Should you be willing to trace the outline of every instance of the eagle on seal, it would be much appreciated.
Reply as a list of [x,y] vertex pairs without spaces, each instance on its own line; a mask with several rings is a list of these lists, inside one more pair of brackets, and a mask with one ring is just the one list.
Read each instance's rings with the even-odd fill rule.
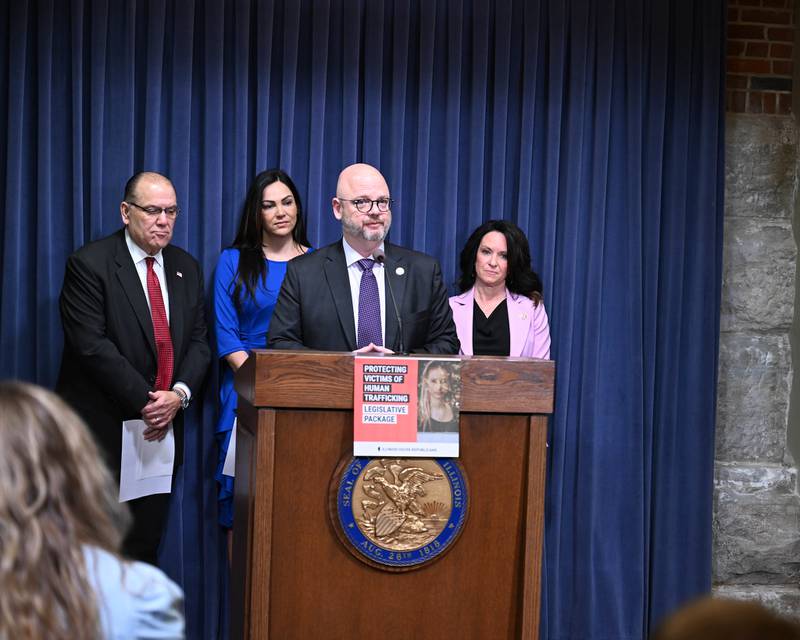
[[[427,529],[419,516],[424,515],[417,499],[425,495],[424,483],[445,478],[441,473],[430,473],[417,466],[404,467],[399,460],[392,461],[381,460],[380,465],[369,469],[364,475],[364,490],[369,494],[374,495],[382,492],[389,500],[377,502],[376,507],[383,505],[375,519],[375,536],[384,537],[392,534],[402,527],[407,533],[425,532]],[[381,491],[376,490],[379,486]]]

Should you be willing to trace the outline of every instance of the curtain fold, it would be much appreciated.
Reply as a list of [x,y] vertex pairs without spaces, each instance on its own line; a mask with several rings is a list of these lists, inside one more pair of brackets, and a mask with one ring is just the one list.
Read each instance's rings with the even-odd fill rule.
[[[150,168],[172,177],[182,209],[172,241],[199,258],[209,287],[218,255],[233,239],[247,185],[258,171],[279,165],[293,176],[303,198],[311,243],[320,247],[341,235],[330,205],[340,169],[356,160],[374,163],[386,176],[396,201],[390,240],[437,256],[449,286],[457,280],[459,250],[472,230],[487,218],[511,218],[529,234],[534,267],[542,275],[557,367],[555,412],[550,424],[542,637],[557,640],[639,639],[673,607],[710,587],[713,448],[723,212],[723,92],[725,3],[629,0],[548,2],[517,0],[289,0],[195,1],[21,0],[0,9],[0,157],[1,375],[54,385],[62,341],[57,301],[67,256],[79,246],[117,230],[123,186],[132,172]],[[189,414],[184,465],[178,476],[162,565],[186,589],[189,638],[221,638],[225,625],[226,572],[222,537],[216,523],[214,427],[219,366],[213,365],[204,395]]]

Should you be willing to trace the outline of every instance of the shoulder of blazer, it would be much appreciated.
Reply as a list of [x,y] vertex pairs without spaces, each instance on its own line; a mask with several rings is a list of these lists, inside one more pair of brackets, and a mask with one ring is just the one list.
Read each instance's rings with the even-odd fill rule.
[[169,244],[162,250],[165,260],[169,260],[178,263],[187,264],[185,263],[198,264],[198,262],[192,255],[182,248],[171,244]]
[[310,262],[334,258],[339,254],[344,255],[343,248],[341,244],[341,240],[316,249],[310,250],[303,254],[289,260],[287,264],[304,264]]
[[463,293],[450,297],[450,301],[453,303],[458,304],[463,306],[467,305],[469,301],[472,296],[472,288]]
[[88,242],[73,252],[72,256],[84,259],[94,260],[100,258],[105,258],[109,256],[114,256],[124,249],[127,253],[127,248],[124,235],[124,230],[120,230],[112,234],[99,239]]
[[508,291],[507,294],[507,300],[509,300],[519,307],[528,310],[534,310],[534,305],[533,300],[524,295],[515,293]]
[[127,249],[124,236],[124,232],[120,230],[108,236],[87,243],[76,250],[69,256],[67,262],[96,274],[101,278],[105,278],[109,274],[115,272],[119,267],[128,265],[133,266],[133,262]]
[[384,242],[384,249],[388,259],[396,261],[415,262],[421,265],[427,264],[431,265],[439,263],[435,258],[427,254],[387,242]]
[[337,243],[333,243],[312,251],[309,251],[288,261],[287,266],[287,270],[291,269],[292,271],[305,273],[307,271],[315,272],[321,268],[327,261],[334,261],[338,259],[344,260],[344,252],[340,241]]

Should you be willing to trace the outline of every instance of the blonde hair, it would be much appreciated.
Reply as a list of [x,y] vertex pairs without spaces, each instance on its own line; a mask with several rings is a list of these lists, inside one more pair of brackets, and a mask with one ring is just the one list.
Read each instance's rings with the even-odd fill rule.
[[87,574],[83,553],[84,544],[117,553],[130,518],[127,508],[116,500],[116,486],[83,422],[64,402],[51,392],[30,384],[0,381],[0,586],[0,638],[29,639],[95,638],[100,635],[99,612]]
[[430,429],[433,409],[430,396],[430,392],[426,383],[431,372],[437,369],[441,369],[447,377],[448,381],[448,390],[444,398],[444,402],[452,406],[458,403],[458,399],[452,387],[452,374],[449,368],[442,362],[436,360],[432,360],[427,362],[420,377],[420,386],[418,404],[418,422],[422,431],[426,431]]

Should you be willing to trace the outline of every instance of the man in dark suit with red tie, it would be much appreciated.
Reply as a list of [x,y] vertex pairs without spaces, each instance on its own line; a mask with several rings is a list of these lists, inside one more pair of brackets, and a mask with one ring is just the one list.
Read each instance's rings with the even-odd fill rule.
[[[199,391],[210,362],[204,311],[203,278],[199,264],[186,252],[169,244],[179,209],[172,181],[157,173],[141,172],[129,179],[120,211],[124,228],[106,238],[87,244],[69,257],[59,303],[64,333],[64,348],[57,390],[87,422],[105,453],[111,469],[120,472],[122,421],[141,418],[145,423],[144,438],[161,442],[170,428],[174,430],[176,447],[175,468],[182,462],[183,410]],[[159,494],[129,501],[135,521],[123,545],[124,554],[154,564],[169,503],[169,494]]]

